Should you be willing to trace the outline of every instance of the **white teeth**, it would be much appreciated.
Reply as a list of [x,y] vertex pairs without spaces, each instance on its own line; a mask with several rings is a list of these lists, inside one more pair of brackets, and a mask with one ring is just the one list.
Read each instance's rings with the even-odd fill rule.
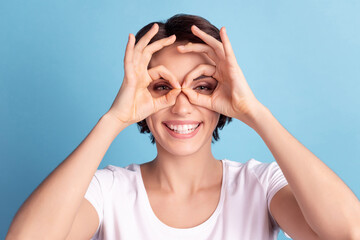
[[200,124],[192,124],[190,125],[167,125],[170,129],[177,133],[182,134],[188,134],[194,131],[199,125]]

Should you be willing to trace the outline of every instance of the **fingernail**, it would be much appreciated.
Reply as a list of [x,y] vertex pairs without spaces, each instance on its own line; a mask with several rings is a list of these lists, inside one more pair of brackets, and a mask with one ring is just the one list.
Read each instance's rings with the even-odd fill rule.
[[194,28],[198,30],[199,28],[195,25],[193,25]]
[[184,50],[185,48],[185,46],[181,45],[180,45],[177,47],[181,50]]

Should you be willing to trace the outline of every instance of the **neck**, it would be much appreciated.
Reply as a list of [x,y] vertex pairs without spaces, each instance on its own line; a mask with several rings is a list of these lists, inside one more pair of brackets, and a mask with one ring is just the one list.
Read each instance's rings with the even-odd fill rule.
[[173,194],[185,196],[192,195],[204,189],[211,187],[218,186],[222,178],[222,163],[213,156],[211,150],[211,140],[208,144],[204,145],[204,147],[198,151],[189,155],[174,155],[157,146],[158,150],[158,156],[151,162],[150,170],[154,184],[158,188],[162,190]]

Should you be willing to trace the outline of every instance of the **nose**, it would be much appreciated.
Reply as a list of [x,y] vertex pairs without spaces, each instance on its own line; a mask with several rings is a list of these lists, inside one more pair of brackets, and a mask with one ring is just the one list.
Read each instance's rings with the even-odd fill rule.
[[173,112],[171,113],[177,114],[183,116],[185,116],[193,111],[193,107],[194,107],[189,101],[189,100],[186,95],[182,92],[177,96],[177,98],[174,105],[173,104],[171,111]]

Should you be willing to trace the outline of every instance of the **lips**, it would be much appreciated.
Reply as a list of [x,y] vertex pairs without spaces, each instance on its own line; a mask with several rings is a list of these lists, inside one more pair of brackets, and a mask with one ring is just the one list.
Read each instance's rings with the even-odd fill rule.
[[185,120],[187,121],[183,120],[185,121],[177,120],[172,120],[170,121],[163,121],[164,124],[169,125],[181,125],[194,124],[198,124],[202,122],[197,121]]
[[163,122],[163,124],[170,135],[176,138],[180,138],[182,139],[187,138],[191,138],[196,135],[199,130],[200,127],[202,122],[196,121],[180,121],[177,120],[173,121],[167,121]]

